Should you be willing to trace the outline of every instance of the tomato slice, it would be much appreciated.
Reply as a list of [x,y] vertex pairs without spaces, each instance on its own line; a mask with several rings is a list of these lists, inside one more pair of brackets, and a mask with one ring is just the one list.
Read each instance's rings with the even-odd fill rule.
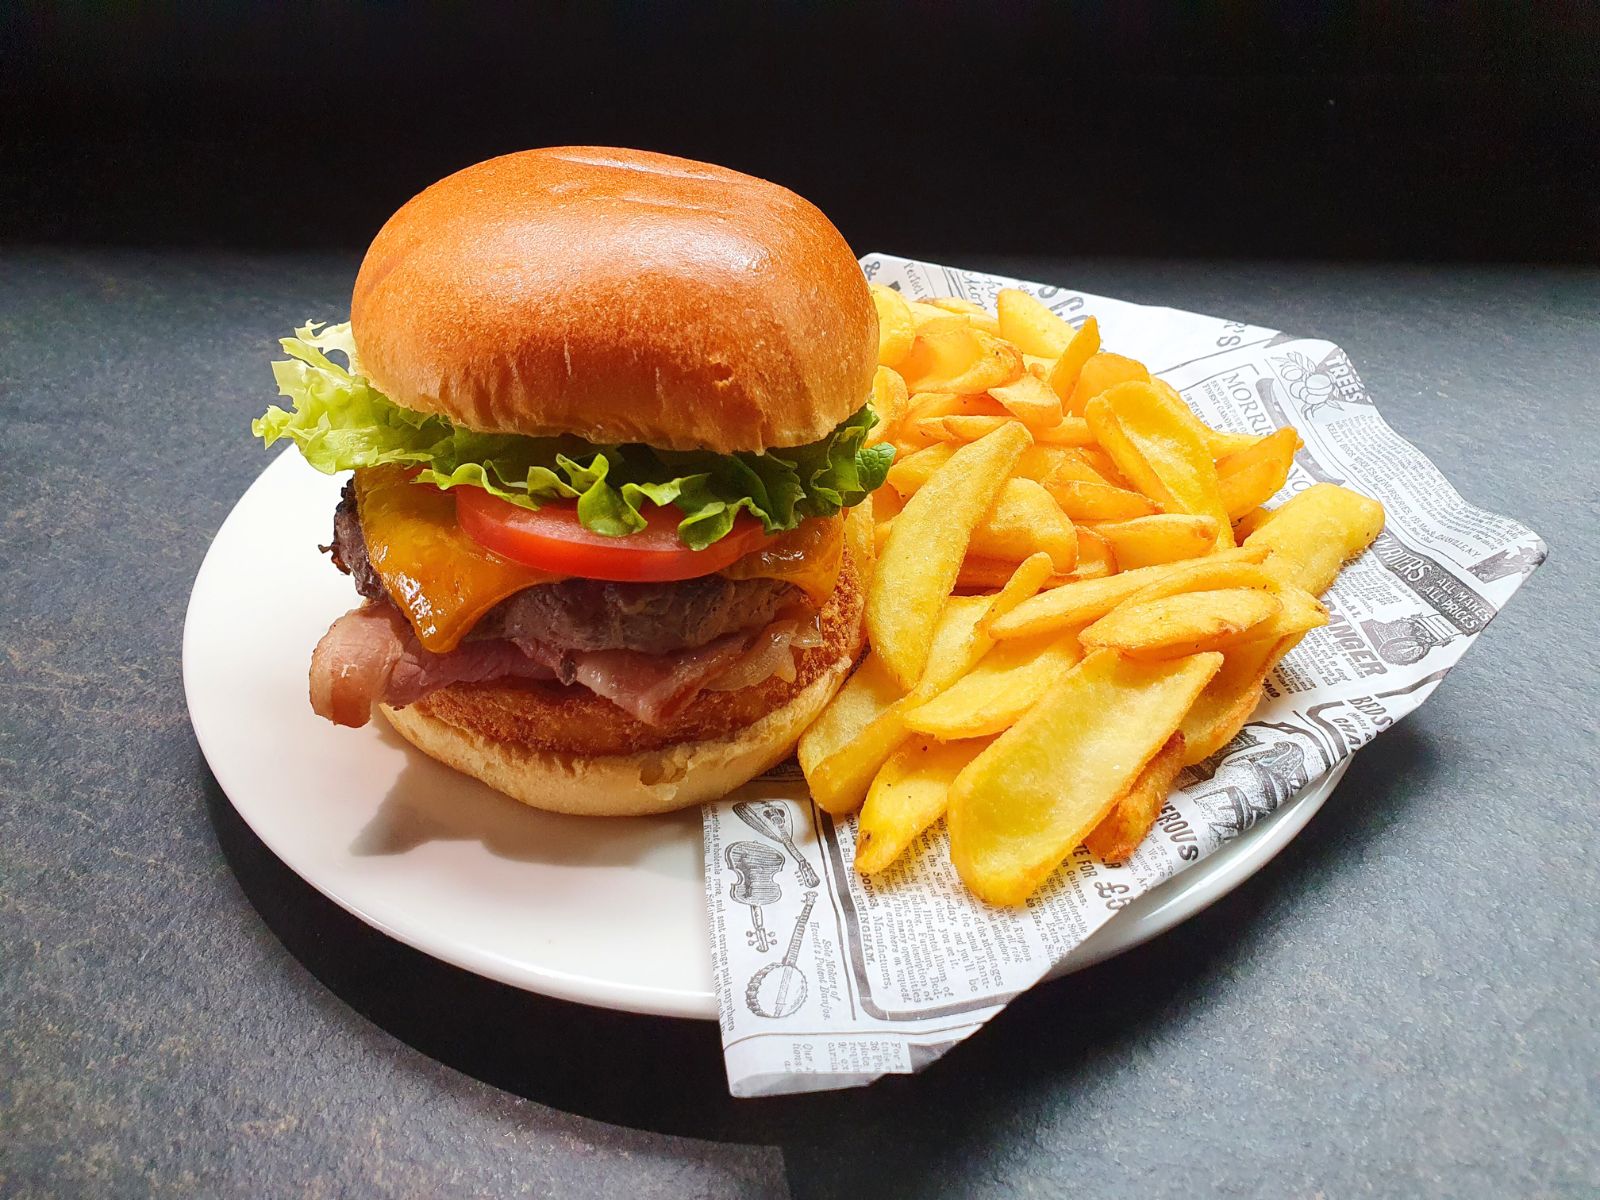
[[462,529],[481,545],[510,560],[551,573],[593,579],[633,582],[657,582],[694,578],[718,572],[761,545],[768,538],[759,520],[742,513],[726,536],[703,550],[691,550],[678,539],[677,526],[683,517],[674,509],[650,505],[645,509],[646,529],[623,537],[611,537],[588,530],[579,523],[575,503],[548,504],[535,511],[516,506],[476,486],[455,487],[457,519]]

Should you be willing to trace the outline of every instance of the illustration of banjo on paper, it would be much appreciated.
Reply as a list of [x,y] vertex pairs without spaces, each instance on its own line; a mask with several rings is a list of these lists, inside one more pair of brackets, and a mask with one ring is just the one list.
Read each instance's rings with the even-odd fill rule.
[[804,1001],[808,990],[808,980],[796,964],[805,936],[809,919],[817,898],[817,892],[810,891],[805,894],[803,907],[797,919],[792,937],[785,955],[781,961],[762,966],[750,980],[746,990],[746,1003],[751,1012],[759,1016],[777,1019],[793,1015]]

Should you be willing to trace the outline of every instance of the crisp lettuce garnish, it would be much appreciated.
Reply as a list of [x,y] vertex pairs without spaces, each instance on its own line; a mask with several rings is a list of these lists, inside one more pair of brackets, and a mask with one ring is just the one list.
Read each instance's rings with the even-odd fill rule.
[[[677,528],[682,542],[700,550],[727,535],[741,509],[758,518],[770,534],[792,529],[804,518],[830,515],[861,502],[883,482],[893,458],[892,446],[862,444],[876,417],[867,405],[818,442],[764,454],[664,451],[637,444],[595,445],[574,437],[541,438],[474,432],[457,428],[445,417],[424,415],[395,405],[362,376],[349,325],[305,325],[280,343],[291,358],[272,363],[280,394],[292,401],[292,411],[273,405],[251,426],[268,447],[284,437],[293,440],[311,466],[325,473],[390,464],[421,466],[417,479],[444,488],[473,485],[530,510],[555,500],[575,500],[580,524],[601,535],[622,536],[644,529],[643,504],[675,505],[684,515]],[[343,367],[330,354],[344,357]]]

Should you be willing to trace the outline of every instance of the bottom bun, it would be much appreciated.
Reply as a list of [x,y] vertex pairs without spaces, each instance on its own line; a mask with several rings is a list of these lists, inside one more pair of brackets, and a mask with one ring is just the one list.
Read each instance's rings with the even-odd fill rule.
[[852,670],[854,654],[841,657],[781,707],[724,739],[682,742],[644,752],[625,755],[570,755],[523,743],[493,740],[442,720],[415,706],[400,709],[378,706],[397,732],[421,751],[533,807],[566,814],[605,816],[632,816],[662,813],[717,799],[786,758],[803,730],[813,721]]

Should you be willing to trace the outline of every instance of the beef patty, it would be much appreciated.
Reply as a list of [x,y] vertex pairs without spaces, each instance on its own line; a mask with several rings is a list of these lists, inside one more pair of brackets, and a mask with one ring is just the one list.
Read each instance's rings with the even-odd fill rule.
[[[469,636],[532,639],[566,650],[626,649],[655,654],[698,647],[728,633],[762,626],[772,621],[781,608],[805,604],[805,595],[791,585],[771,579],[733,580],[720,575],[663,583],[630,583],[576,579],[531,587],[507,598],[482,618]],[[353,485],[347,482],[335,513],[333,543],[327,547],[336,566],[351,576],[361,596],[388,602],[389,598],[368,557]]]

